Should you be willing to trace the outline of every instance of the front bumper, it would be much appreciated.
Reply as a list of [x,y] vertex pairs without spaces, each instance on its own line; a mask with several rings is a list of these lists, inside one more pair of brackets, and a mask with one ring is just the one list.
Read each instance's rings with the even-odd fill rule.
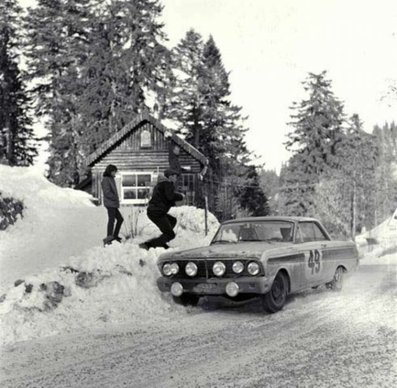
[[171,278],[161,277],[157,279],[158,288],[163,292],[169,292],[173,283],[178,282],[183,286],[183,292],[186,293],[201,295],[222,295],[226,294],[226,285],[231,282],[238,284],[239,288],[239,294],[264,294],[270,291],[271,286],[270,279],[263,276],[257,277],[222,278],[212,278],[208,279],[204,278],[189,279],[183,278]]

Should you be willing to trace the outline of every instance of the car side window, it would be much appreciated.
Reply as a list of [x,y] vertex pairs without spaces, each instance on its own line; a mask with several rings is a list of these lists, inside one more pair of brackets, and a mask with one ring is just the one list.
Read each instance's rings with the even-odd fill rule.
[[323,241],[328,239],[327,237],[319,227],[318,225],[312,222],[302,222],[300,223],[299,224],[299,229],[301,234],[302,242]]
[[315,241],[321,241],[328,240],[328,238],[316,223],[313,223],[314,235]]
[[300,229],[303,243],[304,242],[308,242],[315,241],[315,239],[313,227],[313,223],[309,222],[303,222],[298,225],[300,225]]

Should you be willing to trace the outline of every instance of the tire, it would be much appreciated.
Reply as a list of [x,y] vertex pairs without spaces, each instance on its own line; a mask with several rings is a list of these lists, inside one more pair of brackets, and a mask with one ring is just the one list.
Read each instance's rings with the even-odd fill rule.
[[343,267],[339,266],[336,270],[333,278],[331,282],[327,283],[326,284],[327,288],[328,288],[335,291],[341,291],[343,286],[343,280],[345,271]]
[[185,306],[196,306],[198,303],[200,297],[198,295],[192,294],[182,294],[180,297],[172,296],[174,302],[177,304]]
[[288,282],[287,278],[285,274],[280,271],[276,276],[272,285],[271,289],[268,293],[263,296],[263,307],[266,312],[274,313],[282,309],[286,302],[288,291]]

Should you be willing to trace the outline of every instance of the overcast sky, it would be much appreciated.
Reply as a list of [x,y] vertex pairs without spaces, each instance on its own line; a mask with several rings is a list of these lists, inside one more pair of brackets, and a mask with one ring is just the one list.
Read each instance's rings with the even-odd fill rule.
[[[302,83],[309,72],[318,73],[327,69],[336,96],[344,102],[347,115],[358,113],[364,122],[364,129],[370,133],[374,125],[397,120],[397,99],[382,99],[392,81],[397,79],[397,0],[193,0],[161,0],[164,7],[163,18],[170,45],[176,45],[189,28],[193,28],[207,39],[211,33],[221,52],[226,69],[230,72],[232,102],[243,107],[243,114],[249,116],[247,123],[247,142],[249,149],[255,152],[268,169],[279,169],[282,162],[289,158],[284,148],[285,136],[290,129],[286,124],[289,120],[291,103],[304,98]],[[33,0],[20,0],[24,4],[33,3]]]

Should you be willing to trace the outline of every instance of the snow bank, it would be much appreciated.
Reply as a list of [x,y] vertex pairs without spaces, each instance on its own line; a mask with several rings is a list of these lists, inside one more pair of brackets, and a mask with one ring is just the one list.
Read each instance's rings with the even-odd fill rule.
[[0,190],[5,196],[9,196],[23,201],[26,207],[33,211],[45,208],[50,201],[52,208],[74,206],[95,206],[89,201],[92,197],[88,194],[84,192],[66,188],[61,188],[48,181],[39,170],[34,167],[12,167],[0,165]]
[[90,195],[81,191],[61,188],[51,183],[35,167],[10,167],[0,165],[0,190],[4,196],[14,198],[23,202],[23,222],[18,221],[12,226],[1,232],[0,257],[0,292],[2,293],[20,276],[25,276],[60,263],[69,256],[79,254],[88,248],[96,246],[105,233],[106,211],[93,205]]
[[[141,324],[146,321],[170,319],[176,311],[186,311],[169,302],[169,296],[162,295],[157,289],[156,280],[159,274],[156,264],[158,256],[165,251],[161,248],[146,251],[138,248],[138,244],[145,239],[157,236],[160,232],[147,218],[144,212],[134,216],[136,237],[121,244],[115,243],[106,247],[99,246],[106,223],[106,213],[104,208],[94,206],[86,193],[57,187],[49,182],[33,168],[13,168],[0,166],[0,188],[5,195],[22,200],[25,205],[24,217],[1,234],[0,260],[2,285],[5,291],[0,300],[1,344],[9,344],[24,340],[84,329],[99,328],[117,323]],[[204,210],[182,205],[170,211],[177,217],[176,238],[171,244],[171,249],[196,247],[209,244],[219,224],[211,213],[208,217],[209,234],[204,236]],[[128,235],[129,209],[122,209],[125,220],[124,231]]]
[[386,261],[382,257],[390,255],[392,258],[397,255],[397,224],[396,213],[390,217],[373,229],[356,237],[356,241],[361,255],[365,258],[361,262],[361,264],[371,264],[377,262],[382,263]]

